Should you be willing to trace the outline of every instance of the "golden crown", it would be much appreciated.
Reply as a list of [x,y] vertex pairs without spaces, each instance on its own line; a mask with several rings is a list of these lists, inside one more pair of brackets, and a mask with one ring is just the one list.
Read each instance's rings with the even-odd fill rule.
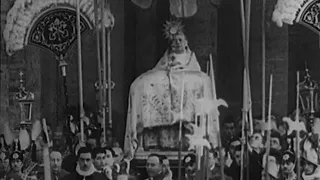
[[184,27],[179,20],[172,20],[170,21],[166,21],[166,24],[164,24],[164,34],[166,39],[173,40],[175,35],[182,34],[183,32],[183,27]]

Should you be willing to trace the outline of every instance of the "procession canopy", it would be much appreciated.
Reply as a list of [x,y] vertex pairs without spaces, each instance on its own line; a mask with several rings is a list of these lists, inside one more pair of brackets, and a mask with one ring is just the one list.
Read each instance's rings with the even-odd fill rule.
[[[77,37],[76,30],[76,0],[16,0],[13,6],[7,14],[6,25],[3,32],[4,39],[6,43],[6,53],[10,56],[15,52],[22,49],[29,43],[48,50],[55,54],[56,57],[60,59],[64,57]],[[94,9],[94,0],[80,0],[81,24],[80,22],[81,33],[93,28],[95,24]],[[104,15],[106,20],[103,24],[107,27],[113,27],[114,23],[114,18],[110,12],[109,8],[107,5],[104,10]],[[98,17],[99,26],[101,26],[101,16]],[[99,8],[99,15],[101,8]]]
[[[153,150],[161,150],[178,151],[178,128],[173,126],[181,119],[186,122],[194,122],[195,118],[196,100],[202,98],[212,99],[211,79],[208,75],[202,72],[194,52],[190,50],[185,36],[182,30],[181,23],[172,21],[166,23],[165,34],[171,45],[166,51],[163,56],[155,67],[141,75],[131,84],[129,98],[129,102],[126,126],[125,146],[124,151],[133,157],[136,149]],[[184,105],[181,114],[181,103]],[[183,98],[181,94],[183,90]]]
[[320,0],[278,0],[277,4],[275,5],[275,9],[273,13],[272,20],[280,27],[282,27],[284,23],[292,25],[295,23],[298,23],[303,25],[320,35]]

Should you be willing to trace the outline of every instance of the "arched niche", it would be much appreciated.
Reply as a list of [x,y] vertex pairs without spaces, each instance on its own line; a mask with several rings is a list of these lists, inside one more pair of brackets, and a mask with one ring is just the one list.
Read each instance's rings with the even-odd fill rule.
[[[6,44],[6,52],[10,57],[9,68],[13,71],[23,70],[26,75],[26,88],[35,93],[35,100],[33,108],[34,113],[33,119],[44,117],[48,118],[48,122],[58,120],[61,116],[63,101],[63,95],[61,77],[58,60],[65,59],[69,65],[67,70],[70,75],[67,80],[70,86],[69,92],[71,100],[70,104],[78,105],[78,89],[77,52],[75,44],[76,37],[76,0],[35,0],[31,1],[21,0],[16,0],[7,15],[6,25],[3,32],[3,36]],[[83,60],[84,86],[84,94],[90,94],[94,97],[89,97],[85,95],[84,100],[90,100],[89,104],[95,103],[94,87],[93,84],[97,79],[97,75],[90,75],[97,71],[96,63],[95,42],[92,38],[96,36],[93,35],[93,28],[95,23],[94,10],[94,0],[80,0],[80,6]],[[10,112],[9,117],[19,120],[17,114],[19,110],[12,100],[9,106]],[[12,82],[10,86],[15,86],[16,82]],[[17,78],[13,76],[13,81]]]

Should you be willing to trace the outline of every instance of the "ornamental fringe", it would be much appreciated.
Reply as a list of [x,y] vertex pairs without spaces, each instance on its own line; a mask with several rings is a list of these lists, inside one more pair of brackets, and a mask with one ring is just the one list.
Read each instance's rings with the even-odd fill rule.
[[[32,27],[32,24],[40,17],[43,12],[52,8],[76,8],[76,0],[16,0],[13,6],[9,11],[7,15],[6,24],[3,32],[3,36],[6,43],[6,50],[8,55],[10,56],[16,51],[23,49],[24,46],[28,44],[28,39],[27,39],[29,31]],[[95,24],[94,9],[94,0],[80,0],[80,10],[87,18],[91,23],[91,24]],[[104,11],[105,18],[106,20],[104,24],[106,28],[112,28],[114,25],[114,18],[107,6]],[[101,16],[100,16],[98,22],[101,22]],[[98,11],[100,15],[100,12],[100,7]]]

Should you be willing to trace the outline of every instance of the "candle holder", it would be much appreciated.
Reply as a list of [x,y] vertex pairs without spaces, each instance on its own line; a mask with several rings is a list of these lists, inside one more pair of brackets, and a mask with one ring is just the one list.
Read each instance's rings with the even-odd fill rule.
[[26,90],[26,89],[24,86],[23,74],[24,75],[20,70],[19,76],[20,76],[19,84],[20,82],[19,91],[20,92],[16,93],[16,98],[18,101],[20,109],[20,125],[30,125],[32,124],[31,119],[32,121],[32,106],[35,98],[34,93],[31,92]]

